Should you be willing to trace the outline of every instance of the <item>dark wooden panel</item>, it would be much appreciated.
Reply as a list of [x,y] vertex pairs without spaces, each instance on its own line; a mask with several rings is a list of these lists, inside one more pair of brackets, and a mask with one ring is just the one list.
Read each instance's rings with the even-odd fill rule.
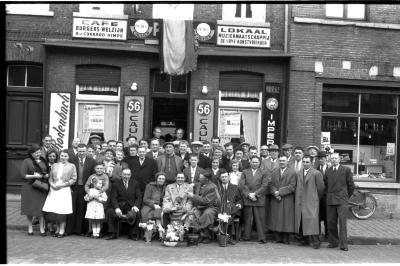
[[7,133],[7,145],[23,145],[25,141],[24,140],[24,125],[25,105],[25,101],[22,99],[14,99],[10,97],[8,103],[8,107],[7,118],[8,122],[7,129],[8,129]]
[[11,182],[15,183],[16,182],[20,183],[24,182],[24,180],[21,175],[20,170],[23,159],[13,159],[9,158],[7,161],[7,183]]
[[27,102],[27,117],[26,144],[30,145],[33,144],[40,144],[41,140],[41,136],[40,135],[41,131],[42,113],[42,102],[37,100],[32,100]]

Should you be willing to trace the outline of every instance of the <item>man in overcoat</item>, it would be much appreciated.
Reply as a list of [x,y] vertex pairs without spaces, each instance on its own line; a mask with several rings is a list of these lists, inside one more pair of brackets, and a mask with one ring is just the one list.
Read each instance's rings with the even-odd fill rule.
[[199,160],[198,157],[199,156],[195,154],[191,154],[190,157],[189,161],[190,163],[189,167],[185,168],[183,171],[183,172],[185,176],[185,182],[190,183],[188,184],[200,182],[199,181],[199,177],[200,173],[205,171],[206,170],[197,165]]
[[243,170],[241,179],[239,183],[240,188],[244,202],[243,216],[244,220],[244,232],[242,240],[246,241],[250,241],[251,232],[253,221],[255,222],[259,243],[264,244],[266,243],[265,230],[265,195],[267,191],[269,183],[267,176],[260,168],[260,158],[256,156],[250,160],[251,168]]
[[301,241],[300,245],[308,245],[311,243],[314,249],[320,249],[319,230],[319,200],[322,196],[324,192],[324,183],[322,174],[317,170],[312,167],[311,158],[308,154],[303,157],[303,171],[300,171],[297,175],[297,180],[295,198],[295,232],[300,235]]
[[148,183],[155,181],[155,175],[157,172],[157,166],[156,161],[152,158],[146,157],[146,148],[142,146],[138,148],[138,158],[135,158],[132,162],[131,166],[130,166],[132,173],[132,177],[139,183],[141,192],[144,195],[145,188]]
[[[350,168],[340,165],[340,158],[338,153],[333,153],[331,156],[332,166],[325,171],[324,179],[326,190],[327,214],[328,233],[329,243],[328,248],[335,248],[339,246],[341,250],[348,251],[347,236],[347,225],[348,201],[353,193],[355,188],[352,174]],[[339,227],[339,235],[338,232],[338,225]]]
[[200,230],[201,243],[208,244],[211,240],[211,231],[217,231],[218,229],[214,227],[218,212],[218,209],[221,203],[221,199],[218,190],[217,186],[211,181],[211,175],[205,172],[200,174],[199,179],[199,183],[196,183],[194,187],[194,192],[187,192],[187,198],[192,199],[193,205],[193,211],[196,218],[197,224],[197,229]]
[[279,156],[279,162],[280,168],[272,171],[271,178],[270,192],[272,194],[270,207],[271,211],[269,217],[269,229],[275,233],[275,241],[278,243],[282,243],[289,244],[289,240],[290,234],[294,233],[295,228],[294,209],[294,194],[296,187],[296,174],[293,168],[289,168],[287,158],[286,156]]
[[159,172],[164,172],[166,175],[166,184],[171,184],[175,182],[176,177],[177,173],[182,172],[183,168],[183,163],[182,158],[174,154],[174,146],[172,142],[165,142],[163,146],[164,150],[165,148],[165,153],[157,158],[156,160]]

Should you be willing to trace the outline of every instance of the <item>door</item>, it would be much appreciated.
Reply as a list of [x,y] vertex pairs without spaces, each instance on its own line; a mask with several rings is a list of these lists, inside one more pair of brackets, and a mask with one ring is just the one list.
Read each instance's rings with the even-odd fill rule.
[[7,165],[7,186],[19,185],[24,181],[20,175],[20,167],[22,162],[28,155],[28,149],[31,144],[41,144],[42,114],[42,94],[31,94],[12,92],[7,93],[6,112],[6,143]]

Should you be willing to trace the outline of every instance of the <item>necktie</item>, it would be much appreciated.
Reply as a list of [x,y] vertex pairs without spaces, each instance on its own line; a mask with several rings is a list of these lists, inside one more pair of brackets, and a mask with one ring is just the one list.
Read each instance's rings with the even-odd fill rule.
[[128,183],[125,179],[124,181],[124,184],[126,189],[128,189]]
[[144,160],[140,159],[140,165],[142,165]]
[[157,159],[157,155],[155,154],[153,154],[153,158],[156,159]]

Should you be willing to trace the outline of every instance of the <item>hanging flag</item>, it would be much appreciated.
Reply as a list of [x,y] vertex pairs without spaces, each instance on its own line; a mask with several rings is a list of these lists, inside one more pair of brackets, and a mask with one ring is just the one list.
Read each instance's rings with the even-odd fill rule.
[[196,69],[197,65],[196,43],[193,26],[193,21],[175,20],[164,20],[160,43],[160,50],[161,72],[171,75],[180,75],[185,74]]

